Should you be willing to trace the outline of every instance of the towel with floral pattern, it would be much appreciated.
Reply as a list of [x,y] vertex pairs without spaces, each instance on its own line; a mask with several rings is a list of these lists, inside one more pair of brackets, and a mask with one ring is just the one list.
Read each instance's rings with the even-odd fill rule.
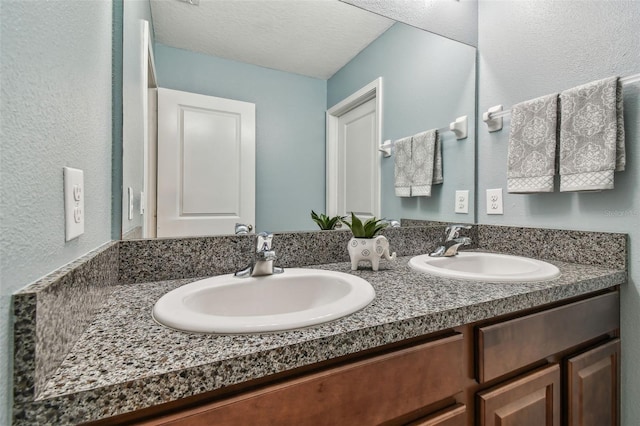
[[560,191],[588,191],[614,189],[614,171],[622,171],[625,167],[625,139],[623,118],[622,87],[617,77],[612,77],[576,87],[562,92],[560,96],[561,114],[560,139]]
[[443,183],[442,157],[441,142],[440,136],[438,130],[432,129],[412,136],[412,164],[413,174],[411,188],[411,196],[431,196],[432,185]]
[[395,195],[399,197],[411,197],[412,167],[412,136],[394,141],[395,154],[394,169],[394,179]]
[[524,193],[553,192],[557,141],[556,137],[557,129],[558,94],[552,94],[517,104],[512,107],[510,131],[508,148],[507,187],[509,193]]

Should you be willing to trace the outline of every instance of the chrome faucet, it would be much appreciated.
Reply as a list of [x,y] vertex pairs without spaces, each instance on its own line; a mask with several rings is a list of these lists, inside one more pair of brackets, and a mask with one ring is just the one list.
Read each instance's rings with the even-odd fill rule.
[[459,237],[460,230],[465,229],[471,229],[471,225],[453,224],[446,227],[444,240],[439,247],[438,247],[429,255],[433,257],[449,257],[457,255],[459,247],[471,244],[471,239],[468,237]]
[[280,267],[274,266],[274,261],[276,260],[276,256],[275,252],[272,248],[273,233],[262,232],[256,235],[256,249],[253,260],[249,266],[241,270],[234,273],[234,276],[241,278],[270,275],[284,272],[284,269]]

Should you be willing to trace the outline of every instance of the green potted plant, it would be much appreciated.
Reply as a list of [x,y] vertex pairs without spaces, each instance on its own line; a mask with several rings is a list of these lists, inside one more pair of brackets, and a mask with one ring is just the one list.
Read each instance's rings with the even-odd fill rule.
[[338,216],[330,217],[325,214],[321,214],[319,215],[312,210],[311,213],[311,217],[317,224],[321,230],[333,230],[340,221],[342,219]]
[[386,227],[388,223],[382,219],[377,219],[374,217],[368,219],[363,223],[352,211],[351,216],[351,223],[341,218],[341,222],[351,229],[353,236],[350,240],[348,246],[348,251],[351,258],[351,270],[357,270],[360,261],[369,261],[374,271],[379,270],[379,262],[381,257],[391,260],[396,259],[396,252],[390,255],[389,248],[389,243],[385,236],[376,236],[377,233]]

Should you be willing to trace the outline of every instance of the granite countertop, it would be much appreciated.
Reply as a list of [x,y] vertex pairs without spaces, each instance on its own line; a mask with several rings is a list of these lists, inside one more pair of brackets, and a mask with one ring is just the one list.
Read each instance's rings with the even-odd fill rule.
[[381,271],[361,270],[352,272],[348,263],[320,265],[313,268],[335,270],[360,276],[372,284],[377,295],[372,303],[356,313],[332,322],[294,331],[254,335],[208,335],[184,333],[158,325],[151,317],[151,309],[156,300],[168,291],[198,279],[187,279],[133,284],[116,286],[95,318],[39,394],[35,404],[56,408],[59,421],[72,423],[94,420],[174,400],[363,350],[596,291],[624,283],[626,279],[626,271],[553,261],[563,275],[551,281],[532,283],[486,283],[455,280],[432,276],[411,270],[407,264],[410,257],[402,257],[393,262],[381,262]]

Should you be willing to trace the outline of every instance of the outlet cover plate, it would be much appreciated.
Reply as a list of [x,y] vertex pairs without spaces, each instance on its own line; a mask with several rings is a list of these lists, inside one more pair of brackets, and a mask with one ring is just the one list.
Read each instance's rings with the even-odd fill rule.
[[469,192],[468,190],[457,190],[455,193],[455,213],[468,214],[468,210]]
[[486,189],[487,214],[494,215],[503,215],[503,202],[502,187],[497,189]]
[[69,241],[78,237],[84,233],[84,221],[85,223],[84,200],[85,196],[84,189],[83,171],[78,169],[67,167],[63,167],[64,193],[65,221],[65,241]]

